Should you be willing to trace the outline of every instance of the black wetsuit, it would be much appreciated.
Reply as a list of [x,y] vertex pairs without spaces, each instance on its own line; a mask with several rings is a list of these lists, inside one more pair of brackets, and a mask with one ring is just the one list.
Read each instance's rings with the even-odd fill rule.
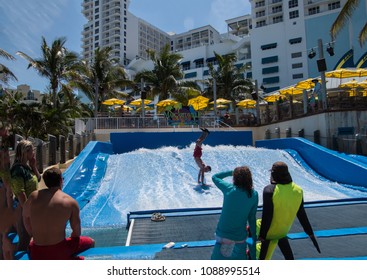
[[313,230],[306,213],[303,200],[303,192],[301,188],[292,182],[288,184],[271,184],[265,187],[263,191],[263,205],[262,220],[257,222],[261,223],[259,237],[264,240],[261,245],[259,259],[271,259],[274,250],[277,243],[286,260],[287,259],[294,259],[293,253],[287,238],[286,236],[288,233],[293,223],[296,215],[307,235],[313,235]]

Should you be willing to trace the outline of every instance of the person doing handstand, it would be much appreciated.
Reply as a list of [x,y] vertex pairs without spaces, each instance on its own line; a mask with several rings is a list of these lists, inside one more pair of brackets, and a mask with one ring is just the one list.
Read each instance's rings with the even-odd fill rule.
[[198,183],[200,184],[204,184],[204,173],[207,172],[211,171],[211,167],[209,165],[205,165],[202,159],[201,160],[202,152],[202,145],[204,141],[208,135],[210,133],[208,129],[204,128],[199,128],[202,130],[202,134],[201,135],[196,141],[196,143],[193,155],[196,162],[199,168],[198,179]]

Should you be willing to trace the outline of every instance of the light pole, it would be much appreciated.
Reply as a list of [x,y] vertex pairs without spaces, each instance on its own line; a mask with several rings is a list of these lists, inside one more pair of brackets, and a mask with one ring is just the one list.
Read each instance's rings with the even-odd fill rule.
[[327,99],[326,84],[325,72],[326,70],[326,64],[323,52],[323,44],[322,39],[318,39],[318,43],[319,59],[317,62],[318,64],[318,69],[320,72],[321,79],[322,97],[322,104],[323,110],[326,110],[327,108],[327,102],[326,97]]

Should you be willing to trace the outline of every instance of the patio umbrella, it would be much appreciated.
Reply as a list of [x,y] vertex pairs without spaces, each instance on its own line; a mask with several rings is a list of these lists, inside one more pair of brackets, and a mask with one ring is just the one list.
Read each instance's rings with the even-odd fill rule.
[[[129,105],[136,106],[141,106],[142,102],[142,99],[138,98],[140,99],[137,99],[129,103]],[[146,105],[151,103],[152,101],[153,100],[145,99],[144,100],[144,104]]]
[[168,99],[163,100],[159,101],[156,105],[157,107],[161,107],[172,106],[178,104],[179,102],[174,100]]
[[298,95],[303,93],[303,89],[298,88],[294,87],[289,87],[291,88],[282,89],[284,90],[279,90],[280,94],[285,95]]
[[363,82],[359,82],[354,79],[353,80],[343,83],[338,86],[341,88],[346,88],[351,89],[351,93],[350,91],[349,96],[356,96],[356,89],[359,88],[367,88],[367,83]]
[[[221,110],[229,109],[228,108],[228,106],[223,104],[219,104],[221,105],[217,105],[216,108],[216,109]],[[210,110],[214,110],[214,107],[211,107]]]
[[300,89],[309,90],[313,88],[314,88],[315,84],[314,81],[317,80],[321,83],[321,80],[320,80],[316,78],[311,78],[298,82],[295,86],[295,88]]
[[108,99],[102,102],[103,105],[109,105],[107,106],[118,105],[122,105],[127,102],[124,100],[119,99],[115,98],[110,98],[112,99]]
[[271,102],[275,102],[281,98],[283,98],[286,96],[279,94],[272,94],[274,95],[269,95],[265,97],[264,98],[265,101],[273,103]]
[[[154,107],[146,106],[144,108],[145,111],[150,111],[154,110]],[[136,109],[136,112],[140,112],[142,109],[142,107],[140,107]]]
[[[233,101],[229,100],[223,98],[220,98],[216,99],[216,104],[219,105],[223,105],[228,104],[232,102]],[[214,104],[214,101],[212,101],[208,104]]]
[[240,101],[236,104],[238,107],[245,108],[254,108],[256,105],[256,101],[252,99],[245,99]]
[[337,78],[341,79],[346,78],[359,77],[360,73],[355,70],[357,69],[352,69],[340,68],[342,69],[338,69],[330,71],[325,73],[325,77],[330,78]]
[[200,95],[201,96],[194,97],[196,98],[189,99],[188,104],[189,107],[190,105],[195,109],[193,110],[198,111],[204,109],[208,106],[209,99],[205,97]]
[[[353,88],[351,89],[355,88],[354,89],[359,87],[363,87],[363,84],[360,83],[354,79],[352,80],[351,81],[340,84],[339,87],[344,88]],[[366,85],[367,87],[367,84]]]

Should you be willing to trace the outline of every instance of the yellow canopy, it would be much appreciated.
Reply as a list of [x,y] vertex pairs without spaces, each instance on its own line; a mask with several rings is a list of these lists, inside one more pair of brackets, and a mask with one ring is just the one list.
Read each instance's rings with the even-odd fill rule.
[[254,108],[256,104],[256,101],[252,99],[245,99],[240,101],[236,104],[238,107],[247,108]]
[[268,102],[275,102],[281,98],[281,97],[283,98],[286,96],[279,94],[274,94],[272,95],[271,95],[264,97],[264,100]]
[[[137,106],[141,106],[142,102],[142,99],[138,98],[140,99],[137,99],[131,102],[130,103],[129,105]],[[144,104],[146,105],[151,103],[152,101],[153,100],[145,99],[144,100]]]
[[311,78],[298,82],[295,86],[295,88],[300,89],[310,90],[311,89],[315,87],[315,82],[313,81],[318,80],[320,84],[321,82],[321,80],[316,78]]
[[[330,78],[339,78],[339,79],[356,77],[367,76],[367,70],[363,69],[352,69],[340,68],[342,69],[338,69],[330,71],[325,73],[325,77]],[[365,70],[366,72],[365,74],[362,70]]]
[[347,87],[345,88],[356,88],[360,87],[361,88],[365,88],[367,87],[367,83],[365,82],[359,82],[354,79],[353,80],[340,84],[339,87],[343,88]]
[[124,100],[119,99],[115,98],[110,98],[112,99],[108,99],[102,102],[102,104],[110,106],[115,105],[122,105],[126,103],[126,101]]
[[285,95],[296,95],[301,94],[303,93],[303,89],[296,88],[294,87],[289,87],[291,88],[287,88],[285,89],[279,90],[280,94]]
[[188,104],[189,107],[190,105],[195,109],[193,110],[198,111],[204,109],[208,106],[209,98],[207,98],[203,96],[200,95],[196,97],[195,98],[189,99]]
[[172,106],[178,104],[179,102],[174,100],[168,99],[163,100],[159,101],[156,105],[157,107],[161,107]]
[[[220,98],[216,99],[216,104],[219,105],[223,105],[228,104],[232,102],[233,101],[229,100],[223,98]],[[214,101],[212,101],[208,104],[214,104]]]

